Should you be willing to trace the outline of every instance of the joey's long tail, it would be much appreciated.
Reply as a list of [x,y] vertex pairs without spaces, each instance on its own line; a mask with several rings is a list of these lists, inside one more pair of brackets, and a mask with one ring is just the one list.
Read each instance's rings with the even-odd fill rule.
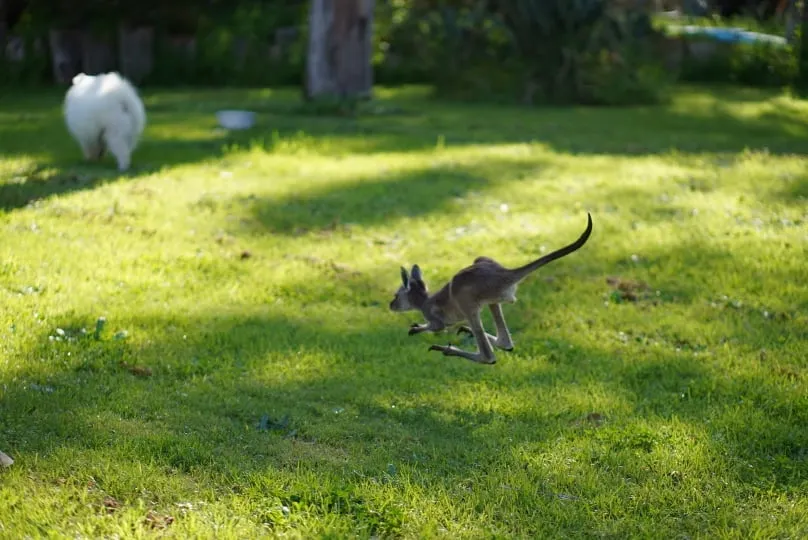
[[539,268],[555,260],[570,254],[583,246],[590,236],[592,229],[592,224],[591,215],[587,212],[588,220],[586,229],[577,240],[570,244],[546,255],[521,267],[512,270],[512,274],[517,282],[522,280],[528,275]]

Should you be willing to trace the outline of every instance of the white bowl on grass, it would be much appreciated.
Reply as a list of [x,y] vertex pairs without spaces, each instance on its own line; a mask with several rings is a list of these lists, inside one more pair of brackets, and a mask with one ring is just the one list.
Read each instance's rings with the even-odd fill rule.
[[229,130],[239,130],[251,128],[255,123],[255,113],[251,111],[241,110],[222,110],[216,112],[216,117],[219,124],[222,127]]

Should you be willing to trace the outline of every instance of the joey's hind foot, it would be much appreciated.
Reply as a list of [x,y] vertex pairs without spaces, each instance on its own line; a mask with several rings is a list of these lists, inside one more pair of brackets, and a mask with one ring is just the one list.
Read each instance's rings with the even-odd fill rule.
[[411,336],[415,335],[424,331],[425,331],[425,327],[418,323],[412,323],[408,331],[408,335]]
[[462,350],[450,344],[446,345],[447,346],[435,345],[430,346],[429,351],[433,350],[441,352],[445,356],[461,357],[478,363],[492,365],[496,363],[496,358],[494,357],[487,358],[479,353],[474,353]]

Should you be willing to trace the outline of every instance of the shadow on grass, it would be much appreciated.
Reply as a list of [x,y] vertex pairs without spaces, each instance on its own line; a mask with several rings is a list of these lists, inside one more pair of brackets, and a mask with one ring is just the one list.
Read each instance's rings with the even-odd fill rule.
[[[121,424],[138,424],[127,436],[126,447],[133,449],[137,459],[187,473],[199,467],[222,470],[259,471],[271,464],[281,468],[294,466],[302,451],[313,463],[330,464],[330,474],[340,474],[344,465],[366,473],[382,472],[388,462],[409,462],[414,454],[430,454],[436,459],[461,440],[472,446],[479,443],[473,428],[485,423],[486,415],[454,421],[461,413],[426,409],[408,410],[395,404],[429,388],[450,386],[460,380],[473,381],[480,375],[459,364],[436,372],[423,360],[407,365],[402,377],[402,364],[390,361],[389,352],[414,343],[401,328],[375,325],[357,330],[338,329],[322,322],[265,314],[198,319],[153,317],[130,321],[132,330],[147,332],[170,328],[170,337],[151,340],[151,345],[135,347],[107,336],[101,342],[77,332],[93,321],[69,318],[60,322],[65,341],[54,341],[54,330],[42,336],[39,350],[30,352],[49,360],[50,366],[34,371],[4,372],[0,379],[5,385],[0,398],[4,414],[0,437],[22,454],[48,454],[66,446],[93,450],[119,444]],[[130,374],[120,362],[151,368],[154,372],[146,378]],[[326,365],[301,365],[302,359],[312,361],[312,356],[329,355]],[[381,446],[386,455],[366,451],[365,445]],[[263,415],[271,417],[268,430],[259,429]],[[241,433],[242,444],[232,445],[233,433]],[[272,427],[287,415],[288,425]],[[104,417],[119,427],[104,427]],[[423,353],[429,345],[419,344],[418,353]],[[429,432],[441,435],[423,440]]]
[[806,166],[800,175],[790,180],[786,186],[777,193],[778,198],[788,204],[795,204],[804,205],[808,204],[808,166]]
[[273,198],[250,198],[244,201],[250,206],[257,222],[264,231],[286,234],[297,234],[312,230],[333,229],[343,224],[365,225],[404,218],[424,216],[449,210],[455,199],[459,200],[471,192],[478,192],[518,178],[542,166],[534,159],[523,161],[491,158],[474,165],[455,166],[451,164],[439,163],[432,167],[384,174],[376,178],[361,178],[347,182],[330,183],[286,196]]

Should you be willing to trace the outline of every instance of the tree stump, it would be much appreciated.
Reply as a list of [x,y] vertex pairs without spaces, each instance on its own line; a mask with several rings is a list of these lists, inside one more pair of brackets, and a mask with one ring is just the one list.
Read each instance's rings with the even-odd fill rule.
[[7,61],[16,62],[20,63],[24,61],[26,57],[26,45],[24,37],[13,35],[7,35],[7,39],[5,40],[4,57]]
[[72,79],[82,71],[82,37],[81,32],[73,30],[52,29],[49,33],[49,41],[51,52],[53,74],[55,81],[59,84],[72,84]]
[[26,39],[23,35],[7,34],[5,48],[3,54],[6,61],[21,63],[29,62],[33,59],[46,59],[47,55],[41,38]]
[[374,0],[312,0],[309,15],[309,35],[305,87],[305,97],[312,100],[321,97],[349,98],[354,97],[370,97],[372,89],[373,79],[371,59],[372,49],[372,31]]
[[150,27],[129,28],[122,25],[119,29],[119,64],[122,75],[136,84],[140,82],[153,71],[153,54],[154,30]]

